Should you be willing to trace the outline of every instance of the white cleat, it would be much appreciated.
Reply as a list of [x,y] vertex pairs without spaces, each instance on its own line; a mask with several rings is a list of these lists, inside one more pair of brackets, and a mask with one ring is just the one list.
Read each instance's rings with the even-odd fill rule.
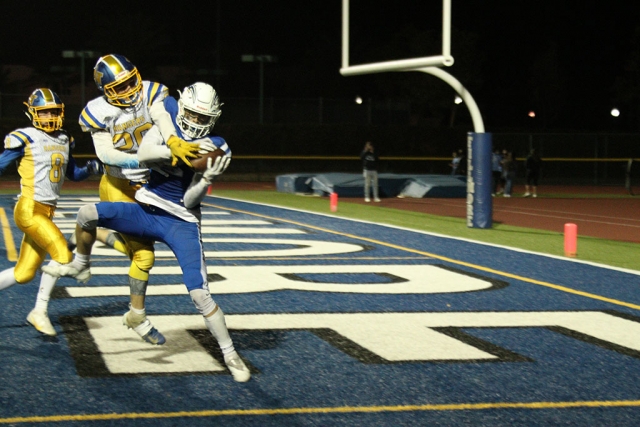
[[236,382],[247,382],[251,378],[251,374],[249,370],[237,353],[229,358],[225,358],[225,363],[227,366],[233,377]]
[[42,333],[51,336],[56,336],[57,334],[48,317],[48,313],[44,309],[40,309],[34,308],[28,315],[26,320],[37,330]]
[[84,269],[79,269],[72,265],[72,263],[67,264],[59,265],[50,265],[42,266],[41,270],[45,273],[55,277],[70,277],[74,278],[81,283],[85,283],[89,281],[91,277],[90,266],[91,265],[87,265]]

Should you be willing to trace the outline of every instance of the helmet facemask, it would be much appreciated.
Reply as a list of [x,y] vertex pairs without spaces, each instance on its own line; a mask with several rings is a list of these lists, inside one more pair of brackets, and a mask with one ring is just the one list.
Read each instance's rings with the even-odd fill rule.
[[203,83],[196,83],[185,88],[178,101],[179,109],[176,120],[183,133],[193,139],[201,138],[209,134],[219,118],[221,114],[219,99],[216,92],[210,85]]
[[98,88],[104,95],[110,104],[120,107],[130,107],[139,104],[142,100],[142,94],[143,86],[141,77],[136,66],[131,63],[127,58],[122,55],[114,54],[109,54],[99,58],[94,68],[94,80]]
[[133,70],[128,72],[111,83],[104,85],[103,92],[110,104],[121,107],[128,107],[137,105],[142,99],[142,79],[136,67]]
[[56,131],[62,128],[64,117],[64,105],[56,94],[49,89],[38,89],[30,95],[28,102],[23,103],[28,109],[26,113],[35,128],[42,130],[48,133]]

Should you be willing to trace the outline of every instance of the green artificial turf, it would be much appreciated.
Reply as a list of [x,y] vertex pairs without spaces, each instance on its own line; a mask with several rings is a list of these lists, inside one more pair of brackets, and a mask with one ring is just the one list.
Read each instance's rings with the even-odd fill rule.
[[[556,232],[498,224],[494,224],[493,229],[479,229],[467,227],[465,219],[433,215],[410,211],[387,208],[376,205],[365,205],[341,201],[337,213],[330,212],[328,198],[304,196],[273,191],[253,191],[215,190],[214,195],[230,198],[334,215],[338,217],[357,219],[446,235],[553,255],[564,256],[564,234]],[[578,236],[578,255],[576,259],[629,269],[640,270],[640,245],[634,243]]]
[[[564,256],[564,237],[562,233],[500,224],[494,224],[493,229],[477,229],[467,227],[465,219],[433,215],[410,211],[387,208],[377,205],[365,205],[340,201],[338,212],[330,213],[328,197],[303,196],[271,190],[261,191],[233,190],[216,190],[213,195],[241,200],[256,202],[333,215],[340,217],[363,220],[456,237],[554,255]],[[578,254],[576,259],[640,271],[640,245],[634,243],[578,236]],[[96,194],[95,190],[63,190],[63,194]],[[0,194],[14,194],[16,190],[0,190]],[[560,194],[556,197],[573,197],[573,195]],[[584,194],[574,196],[583,199]]]

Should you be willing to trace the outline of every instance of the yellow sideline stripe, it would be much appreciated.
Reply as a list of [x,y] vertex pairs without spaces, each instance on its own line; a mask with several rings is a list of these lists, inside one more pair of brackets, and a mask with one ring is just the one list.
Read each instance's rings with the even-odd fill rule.
[[550,288],[564,292],[573,294],[601,301],[638,310],[640,310],[640,305],[635,304],[606,297],[547,282],[541,281],[478,265],[434,254],[368,238],[347,233],[338,232],[333,230],[289,220],[226,207],[211,204],[203,203],[205,205],[221,209],[250,215],[276,221],[288,223],[354,239],[368,242],[436,259],[486,272]]
[[17,261],[17,253],[12,234],[10,225],[7,217],[4,208],[0,208],[0,221],[2,225],[2,228],[7,255],[7,259],[10,261]]
[[71,415],[61,415],[0,418],[0,424],[22,423],[78,421],[92,421],[126,419],[156,419],[198,417],[240,416],[271,415],[326,414],[335,414],[395,412],[438,411],[480,410],[493,409],[549,409],[582,408],[633,407],[640,406],[640,400],[624,400],[620,401],[586,401],[564,402],[497,402],[475,403],[445,404],[405,405],[383,406],[355,406],[333,407],[287,408],[259,409],[236,409],[168,412],[122,413]]

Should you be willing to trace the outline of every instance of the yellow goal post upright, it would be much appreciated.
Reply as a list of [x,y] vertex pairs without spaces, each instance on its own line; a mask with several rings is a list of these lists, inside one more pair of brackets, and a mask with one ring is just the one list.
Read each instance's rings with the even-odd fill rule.
[[491,168],[492,138],[490,133],[485,133],[483,120],[479,109],[474,99],[466,88],[453,76],[441,68],[448,67],[454,64],[454,59],[451,53],[451,0],[442,0],[442,51],[440,55],[355,65],[349,65],[349,34],[350,13],[349,0],[342,0],[342,59],[340,73],[344,76],[360,75],[384,72],[405,71],[420,71],[434,76],[444,81],[452,87],[467,106],[472,119],[474,130],[468,133],[467,142],[468,153],[467,158],[468,164],[467,171],[467,226],[475,228],[492,228],[492,172]]

